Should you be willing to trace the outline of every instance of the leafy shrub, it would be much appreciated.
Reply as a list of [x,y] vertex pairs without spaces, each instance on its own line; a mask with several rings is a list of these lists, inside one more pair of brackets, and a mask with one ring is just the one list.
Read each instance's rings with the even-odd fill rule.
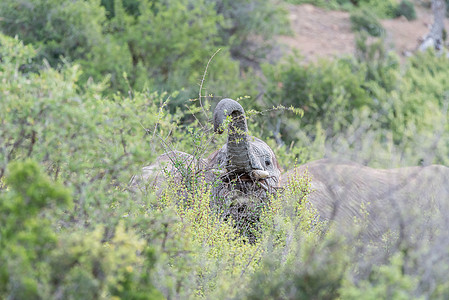
[[366,32],[361,32],[356,35],[356,58],[357,60],[354,64],[354,68],[359,69],[365,69],[365,82],[375,82],[387,91],[391,91],[396,87],[400,73],[399,57],[392,51],[387,50],[384,38],[372,39],[374,38],[369,38]]
[[352,26],[352,30],[357,32],[361,31],[365,31],[372,36],[378,37],[384,35],[385,30],[384,29],[378,20],[375,14],[366,8],[362,8],[351,13],[350,19]]
[[166,1],[127,0],[51,1],[38,0],[17,2],[8,0],[0,4],[1,28],[4,33],[11,36],[17,35],[27,44],[33,44],[38,51],[35,62],[29,62],[20,69],[38,71],[44,58],[54,69],[68,61],[82,65],[83,73],[79,75],[79,82],[95,81],[107,83],[111,89],[103,89],[102,93],[114,94],[117,90],[125,94],[132,90],[140,91],[147,89],[161,93],[166,91],[173,95],[169,105],[173,113],[184,100],[198,97],[198,85],[202,82],[203,72],[209,59],[221,48],[208,69],[207,84],[203,85],[202,95],[209,95],[211,90],[216,94],[235,98],[244,94],[256,95],[253,72],[253,68],[266,58],[272,47],[271,38],[288,27],[285,12],[271,1],[250,0],[246,1],[190,1],[186,0]]
[[367,299],[407,299],[416,298],[415,289],[417,285],[417,278],[404,274],[402,270],[404,263],[400,253],[399,253],[391,258],[390,264],[375,267],[375,269],[372,273],[369,280],[362,281],[355,285],[346,281],[340,290],[342,299],[358,299],[362,298]]
[[[246,238],[235,231],[232,221],[225,222],[210,204],[211,194],[210,187],[200,181],[189,187],[194,190],[188,200],[188,204],[180,205],[179,196],[179,188],[173,185],[166,190],[161,200],[163,210],[172,210],[183,220],[173,227],[173,241],[178,240],[181,244],[176,251],[191,253],[187,256],[172,256],[171,261],[171,266],[168,270],[166,265],[158,265],[160,274],[167,276],[166,280],[171,281],[175,279],[172,274],[178,277],[178,288],[170,288],[165,291],[167,297],[185,298],[193,294],[215,298],[222,298],[215,295],[225,292],[229,296],[235,296],[239,288],[243,288],[247,279],[247,274],[251,274],[256,267],[258,259],[262,253],[257,243],[248,243]],[[245,278],[237,275],[245,273]],[[230,290],[231,285],[234,289]]]
[[40,220],[38,213],[52,205],[65,207],[71,203],[70,192],[59,184],[54,184],[41,171],[34,161],[28,160],[24,162],[13,162],[9,167],[9,172],[6,183],[10,190],[6,193],[0,194],[0,221],[1,227],[0,247],[0,296],[5,299],[7,294],[13,298],[37,299],[39,294],[39,282],[45,278],[46,254],[57,245],[56,235],[51,229],[49,220]]
[[307,3],[319,7],[332,10],[349,10],[353,9],[354,6],[353,1],[349,0],[287,0],[286,2],[293,4],[298,4],[298,5]]
[[[321,224],[316,219],[315,212],[309,208],[306,200],[310,190],[310,183],[307,178],[298,177],[298,181],[292,182],[286,192],[278,197],[272,197],[263,210],[259,218],[259,229],[256,240],[251,243],[235,229],[233,220],[225,221],[221,215],[216,213],[216,207],[211,205],[211,186],[206,185],[200,180],[191,182],[190,186],[173,183],[168,185],[161,197],[158,206],[162,214],[166,214],[172,210],[180,221],[175,224],[170,224],[164,239],[169,244],[165,247],[176,249],[175,253],[169,255],[168,262],[162,256],[156,264],[156,271],[159,277],[155,284],[168,298],[188,298],[194,295],[206,298],[231,298],[240,297],[246,289],[255,271],[259,269],[259,261],[264,257],[270,257],[284,252],[288,253],[288,258],[294,256],[290,247],[290,235],[300,236],[312,244],[317,238],[322,229]],[[188,195],[187,199],[181,200],[179,195]],[[282,255],[283,259],[287,257],[287,253]],[[183,188],[187,193],[180,192]],[[175,242],[176,246],[170,244]]]
[[275,47],[273,39],[276,35],[289,33],[290,29],[289,22],[287,18],[287,14],[282,5],[276,1],[252,0],[237,1],[235,0],[207,0],[215,5],[216,14],[223,17],[223,22],[217,23],[219,34],[223,41],[224,45],[228,45],[232,57],[240,62],[241,69],[247,71],[254,67],[258,68],[260,63],[271,60],[268,56],[270,55]]
[[[240,76],[240,67],[239,62],[232,59],[229,42],[245,39],[227,36],[228,40],[224,41],[222,29],[233,22],[223,17],[232,17],[227,12],[227,5],[220,8],[222,12],[217,11],[220,5],[208,0],[192,2],[185,0],[176,1],[140,2],[138,15],[130,15],[123,1],[114,1],[114,17],[108,21],[106,27],[109,38],[109,43],[106,48],[109,52],[104,52],[104,46],[93,52],[92,57],[83,64],[83,68],[96,79],[100,80],[104,74],[110,73],[113,83],[118,83],[115,87],[121,91],[150,89],[160,91],[177,92],[172,98],[168,105],[173,112],[177,107],[184,109],[182,102],[186,99],[198,98],[198,85],[202,83],[204,71],[210,57],[214,57],[209,66],[206,79],[207,85],[203,82],[202,96],[211,94],[206,90],[212,90],[219,95],[225,94],[230,97],[236,97],[244,93],[255,94],[251,78],[251,70],[248,71],[248,76],[243,80]],[[124,71],[127,81],[121,80]],[[189,24],[182,27],[178,24]],[[233,87],[230,93],[229,85]]]
[[379,18],[392,18],[396,17],[397,4],[395,0],[287,0],[287,2],[294,4],[301,4],[308,3],[320,7],[333,10],[355,11],[361,8],[364,8],[370,11]]
[[407,0],[402,0],[398,6],[396,10],[396,16],[398,17],[403,16],[407,18],[407,20],[415,20],[416,18],[416,12],[413,3]]
[[86,54],[90,52],[94,46],[103,43],[102,28],[101,24],[105,21],[103,9],[99,5],[98,0],[80,1],[63,1],[55,0],[45,1],[41,0],[35,1],[20,1],[6,0],[1,2],[0,7],[0,16],[2,16],[2,21],[0,27],[3,33],[12,36],[18,36],[25,44],[32,43],[39,48],[37,65],[40,65],[42,59],[46,59],[52,66],[56,67],[61,61],[61,56],[71,60],[86,58]]
[[280,263],[275,257],[266,256],[259,271],[255,273],[250,283],[250,288],[247,292],[247,299],[334,299],[339,298],[340,291],[347,267],[346,262],[349,258],[345,252],[344,247],[341,242],[335,241],[328,237],[325,241],[314,244],[308,244],[306,240],[293,240],[289,246],[292,252],[287,260],[284,264]]
[[[154,194],[132,193],[125,188],[129,179],[141,165],[147,164],[162,147],[157,145],[155,137],[162,136],[168,147],[180,147],[185,151],[203,151],[207,140],[202,141],[201,129],[186,131],[170,119],[179,120],[182,114],[169,115],[164,108],[164,95],[134,92],[126,98],[118,94],[107,98],[101,97],[102,85],[78,85],[79,67],[67,65],[58,71],[49,67],[43,68],[39,74],[19,72],[19,66],[33,58],[35,51],[17,40],[0,35],[1,48],[0,79],[3,83],[0,91],[2,99],[0,136],[4,143],[0,151],[1,161],[0,215],[2,220],[0,243],[9,247],[1,247],[0,297],[38,297],[50,299],[57,294],[64,298],[106,298],[114,296],[125,298],[159,298],[161,292],[165,297],[186,298],[201,296],[208,298],[220,298],[234,296],[243,291],[263,252],[259,242],[251,244],[235,232],[232,221],[225,221],[210,207],[210,188],[199,181],[192,182],[196,191],[185,206],[173,187],[159,200]],[[56,209],[56,204],[46,204],[56,193],[46,192],[44,188],[54,181],[59,190],[63,184],[68,187],[74,204],[72,208]],[[14,162],[29,159],[36,161],[21,168],[37,171],[39,175],[13,180],[8,175],[14,173]],[[24,200],[30,191],[37,194],[31,198],[36,208]],[[285,201],[279,199],[273,202],[280,208]],[[23,242],[18,240],[23,230],[25,236]],[[13,200],[22,205],[14,209]],[[18,183],[23,180],[33,188]],[[5,240],[7,230],[12,239]],[[41,222],[42,216],[49,221]]]
[[[123,29],[128,33],[123,35],[124,41],[128,46],[133,62],[133,70],[130,76],[131,85],[139,90],[147,84],[151,89],[174,90],[179,90],[184,87],[188,88],[199,82],[207,60],[216,50],[220,40],[217,31],[216,24],[223,21],[215,12],[213,5],[208,4],[204,1],[196,2],[194,6],[190,6],[188,1],[180,0],[167,5],[163,2],[157,2],[152,5],[148,3],[140,6],[140,15]],[[138,66],[146,71],[139,73]],[[180,28],[179,24],[189,24]]]
[[[447,150],[445,136],[435,135],[435,132],[444,132],[447,125],[445,121],[447,112],[446,96],[447,90],[444,86],[446,85],[447,65],[445,61],[441,61],[433,52],[416,56],[410,60],[408,66],[402,71],[396,67],[391,69],[392,64],[383,66],[379,64],[376,72],[382,72],[369,80],[365,85],[371,96],[375,100],[372,107],[373,115],[370,127],[371,133],[376,127],[379,131],[379,135],[391,140],[395,144],[394,148],[398,151],[398,156],[408,160],[408,164],[415,165],[423,161],[446,164],[445,154]],[[381,73],[387,75],[386,79],[391,78],[389,84],[385,85],[386,80],[380,80]],[[382,60],[369,61],[369,65],[376,64]]]
[[333,299],[337,297],[344,277],[347,270],[347,254],[341,240],[337,236],[327,235],[323,240],[320,236],[329,230],[328,224],[319,221],[312,204],[308,202],[308,195],[312,192],[311,185],[311,178],[306,174],[295,174],[293,179],[287,184],[285,193],[271,204],[270,209],[266,215],[263,245],[268,253],[262,257],[261,266],[255,271],[249,284],[249,288],[245,293],[247,299]]
[[[273,117],[264,119],[265,124],[271,128],[280,127],[280,135],[284,138],[284,142],[288,144],[301,138],[300,133],[297,129],[299,124],[307,126],[321,122],[323,128],[327,134],[337,131],[350,122],[352,110],[369,104],[370,100],[364,89],[363,72],[355,72],[350,61],[341,60],[335,61],[327,61],[323,60],[306,66],[301,64],[296,57],[290,57],[287,61],[276,66],[266,65],[263,70],[267,79],[266,84],[267,90],[264,101],[267,105],[277,107],[280,99],[285,107],[291,106],[304,110],[304,116],[291,116],[291,122],[286,118],[279,119],[282,115],[273,113]],[[276,125],[277,119],[280,124]]]
[[256,118],[258,128],[262,129],[264,135],[273,139],[270,144],[279,156],[282,165],[288,168],[295,159],[300,163],[325,155],[361,161],[379,167],[389,167],[384,161],[392,161],[395,166],[420,164],[424,162],[446,164],[447,154],[446,127],[447,62],[432,53],[417,55],[410,59],[407,66],[401,66],[395,53],[386,49],[383,39],[369,39],[366,34],[361,34],[357,39],[357,50],[355,59],[343,58],[332,61],[323,61],[305,66],[301,65],[299,60],[290,58],[291,63],[264,66],[267,92],[263,100],[267,107],[279,107],[279,100],[287,107],[291,105],[303,110],[304,116],[291,114],[288,110],[271,109],[265,112],[260,118]]
[[[45,167],[50,177],[71,186],[74,190],[77,214],[73,219],[82,223],[89,218],[90,213],[99,214],[90,201],[100,203],[106,207],[124,197],[119,188],[114,192],[115,196],[105,194],[113,185],[124,187],[139,164],[152,159],[153,154],[148,152],[148,145],[158,133],[163,135],[177,124],[170,122],[172,117],[177,119],[177,115],[170,116],[160,109],[165,97],[156,93],[150,94],[135,93],[132,98],[117,95],[112,99],[101,98],[102,85],[88,84],[82,92],[77,84],[80,72],[79,66],[66,66],[59,71],[49,68],[43,68],[39,74],[22,74],[19,70],[20,66],[32,59],[35,52],[31,47],[25,46],[15,39],[0,35],[0,54],[2,58],[0,65],[0,79],[2,83],[0,90],[0,117],[2,124],[0,131],[0,138],[3,142],[0,154],[0,178],[4,177],[7,164],[12,161],[32,158]],[[104,209],[100,212],[106,220],[114,210]],[[161,151],[160,146],[153,144],[153,152]],[[84,193],[92,193],[89,199],[84,199]],[[146,133],[148,127],[152,134]],[[94,193],[100,198],[94,198]]]
[[92,232],[58,234],[51,224],[51,219],[43,219],[39,216],[45,212],[51,218],[57,207],[70,208],[72,201],[69,190],[60,183],[52,182],[34,160],[27,160],[23,162],[15,161],[8,166],[8,174],[6,181],[9,191],[0,193],[0,224],[2,225],[0,243],[0,297],[5,298],[30,299],[54,298],[75,299],[83,298],[87,299],[102,298],[109,294],[124,295],[141,299],[162,299],[161,294],[156,290],[145,273],[153,268],[154,260],[151,256],[151,249],[130,230],[125,229],[124,224],[119,224],[115,230],[115,236],[106,243],[102,241],[105,229],[100,226]]
[[379,18],[383,19],[388,18],[394,18],[397,9],[397,5],[398,5],[396,0],[380,0],[382,1],[374,0],[360,0],[359,3],[359,7],[366,10],[371,12],[376,16]]
[[119,1],[115,0],[101,0],[101,4],[106,10],[106,14],[109,19],[115,17],[116,10],[118,6],[122,5],[128,15],[137,16],[140,14],[139,8],[141,0],[123,0]]

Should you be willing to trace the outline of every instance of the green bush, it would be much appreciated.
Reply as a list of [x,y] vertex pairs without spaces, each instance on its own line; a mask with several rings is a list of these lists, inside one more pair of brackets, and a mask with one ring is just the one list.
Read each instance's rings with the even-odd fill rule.
[[375,82],[387,91],[393,90],[397,85],[400,74],[400,61],[398,56],[392,51],[388,50],[385,44],[385,40],[383,37],[377,39],[369,38],[367,32],[361,32],[356,35],[356,62],[354,62],[354,68],[363,70],[365,73],[365,82]]
[[266,256],[260,269],[256,272],[251,281],[247,293],[246,299],[338,299],[347,268],[347,261],[349,257],[345,251],[343,243],[329,238],[325,241],[314,244],[307,244],[306,240],[293,241],[289,248],[293,249],[291,255],[284,264],[280,262],[274,257],[270,257]]
[[392,257],[390,263],[385,265],[375,267],[375,269],[370,276],[370,279],[359,282],[357,285],[346,281],[340,290],[342,299],[405,299],[416,299],[417,278],[403,273],[402,269],[404,265],[402,256],[399,253]]
[[[33,44],[38,51],[36,58],[20,69],[38,71],[44,58],[54,68],[61,66],[67,61],[81,65],[83,73],[79,75],[79,82],[103,82],[110,86],[101,93],[110,94],[119,91],[125,94],[134,91],[148,90],[162,92],[169,92],[172,96],[169,106],[173,112],[178,107],[184,109],[183,100],[198,98],[199,85],[203,83],[202,97],[212,93],[235,98],[241,95],[256,95],[253,70],[266,59],[273,46],[271,39],[288,28],[285,11],[271,1],[250,0],[246,1],[214,1],[210,0],[194,1],[183,0],[167,1],[130,0],[48,1],[40,0],[19,2],[8,0],[0,3],[0,30],[11,37],[16,35],[27,44]],[[208,60],[221,48],[210,64],[205,82],[201,82]]]
[[[111,99],[102,98],[101,94],[104,86],[94,84],[86,85],[82,89],[76,84],[81,73],[78,66],[67,66],[58,71],[51,68],[43,68],[39,74],[22,74],[19,70],[21,65],[31,60],[35,52],[31,47],[22,45],[18,40],[0,35],[0,55],[2,59],[0,66],[0,79],[2,83],[0,90],[0,117],[2,125],[0,129],[0,138],[3,142],[0,152],[0,179],[4,176],[8,162],[32,158],[45,167],[50,177],[74,188],[76,207],[79,213],[73,219],[82,223],[90,218],[90,214],[101,215],[107,220],[114,211],[108,208],[113,203],[125,200],[120,192],[140,165],[151,160],[157,152],[162,152],[161,146],[157,144],[158,134],[165,136],[176,124],[179,115],[167,115],[166,111],[160,109],[166,96],[155,93],[136,93],[130,97],[124,97],[117,95]],[[106,208],[99,211],[94,207],[93,203],[101,204]],[[107,195],[114,184],[118,189],[113,194]],[[89,199],[84,198],[85,193],[92,193]],[[153,145],[151,151],[147,144]]]
[[247,71],[254,67],[258,68],[260,63],[272,60],[268,57],[275,48],[275,44],[272,39],[277,35],[290,33],[290,25],[288,20],[286,11],[278,1],[250,0],[237,1],[235,0],[208,0],[209,3],[213,3],[217,14],[223,18],[223,22],[217,23],[219,35],[222,39],[224,44],[229,46],[231,57],[239,61],[241,69]]
[[351,13],[350,19],[352,26],[352,30],[357,32],[364,31],[368,32],[372,36],[378,37],[384,35],[385,31],[384,29],[378,20],[375,14],[367,8],[361,8]]
[[307,3],[319,7],[332,10],[349,10],[353,9],[354,4],[352,3],[355,1],[347,0],[287,0],[286,2],[299,5]]
[[284,194],[272,203],[264,219],[264,238],[262,242],[265,254],[262,258],[259,266],[252,277],[245,292],[245,299],[334,299],[338,297],[340,288],[348,268],[347,263],[349,256],[343,243],[336,235],[327,234],[325,238],[321,238],[324,233],[332,231],[327,224],[319,221],[312,204],[308,202],[308,195],[312,192],[311,179],[307,173],[303,174],[297,173],[287,185]]
[[398,5],[396,0],[380,0],[382,1],[374,0],[363,0],[359,1],[359,7],[366,10],[371,12],[376,16],[381,19],[390,18],[394,18],[397,9],[397,5]]
[[45,280],[46,254],[57,245],[56,234],[52,231],[49,220],[40,220],[39,213],[44,209],[53,206],[68,206],[71,202],[70,193],[59,184],[54,184],[43,173],[34,161],[28,161],[11,163],[8,169],[8,176],[5,181],[10,191],[0,193],[0,222],[1,226],[0,237],[0,296],[5,299],[7,295],[12,298],[33,299],[39,299],[39,284]]
[[105,20],[104,11],[99,5],[99,1],[95,0],[81,1],[64,1],[54,0],[20,1],[6,0],[1,2],[0,7],[0,15],[3,19],[0,23],[0,28],[4,34],[12,36],[17,36],[26,44],[33,43],[38,49],[38,60],[37,64],[40,65],[42,59],[46,59],[54,67],[61,63],[61,58],[63,57],[69,60],[83,59],[96,45],[103,44],[104,40],[102,33],[102,24]]
[[286,1],[292,4],[301,4],[308,3],[316,6],[321,7],[332,10],[340,10],[349,11],[351,12],[363,8],[370,11],[377,17],[383,19],[388,18],[392,18],[396,17],[396,13],[398,4],[396,0],[288,0]]
[[[150,271],[154,265],[154,258],[145,255],[150,254],[152,250],[130,230],[125,229],[124,224],[119,224],[115,230],[115,237],[103,243],[104,229],[100,225],[95,231],[78,233],[55,230],[51,223],[52,213],[59,207],[71,209],[72,200],[69,191],[59,183],[52,182],[34,160],[26,160],[23,162],[15,161],[8,166],[8,174],[6,180],[8,191],[0,193],[0,221],[1,227],[0,246],[0,296],[4,298],[25,299],[54,299],[60,297],[67,299],[93,299],[104,298],[107,294],[126,295],[127,299],[162,299],[162,295],[156,290],[145,273]],[[46,211],[47,218],[42,219],[40,215]]]
[[[266,111],[259,117],[255,118],[257,128],[262,131],[263,135],[272,139],[269,143],[280,157],[281,164],[287,168],[296,159],[299,163],[321,157],[325,154],[343,156],[348,159],[356,159],[380,167],[390,167],[384,161],[394,161],[394,165],[416,165],[424,162],[447,164],[447,154],[446,129],[447,101],[447,62],[433,53],[419,54],[410,59],[407,65],[401,66],[395,53],[386,49],[383,39],[368,39],[366,34],[357,37],[357,50],[355,58],[342,58],[332,61],[323,61],[302,66],[299,59],[290,58],[289,63],[264,66],[264,73],[267,79],[264,83],[267,90],[263,100],[266,108],[275,107]],[[292,106],[303,110],[303,116],[294,114],[287,109],[278,108],[280,100],[284,107]]]
[[[210,118],[210,101],[203,98],[203,108],[193,101],[188,109],[196,116],[186,115],[178,109],[167,110],[169,100],[180,95],[136,90],[104,96],[108,79],[99,74],[97,84],[92,80],[82,81],[84,67],[66,62],[57,69],[37,64],[38,73],[27,72],[22,66],[35,62],[37,51],[16,39],[0,35],[0,244],[0,299],[159,299],[163,298],[184,299],[274,298],[278,299],[317,298],[323,299],[384,298],[448,298],[447,277],[449,266],[447,251],[449,236],[442,230],[432,244],[422,243],[421,235],[432,230],[405,224],[414,235],[401,237],[395,231],[378,242],[358,241],[357,232],[363,229],[363,222],[354,219],[354,236],[340,236],[338,226],[320,221],[307,196],[314,189],[307,174],[289,183],[283,192],[273,196],[258,216],[254,242],[250,243],[236,231],[233,222],[223,220],[210,206],[210,186],[199,180],[190,181],[187,200],[177,187],[170,184],[160,197],[151,191],[144,193],[128,190],[129,178],[163,151],[177,149],[203,157],[222,145],[227,137],[214,137],[204,121]],[[294,163],[337,153],[370,165],[385,167],[435,162],[449,164],[449,140],[447,119],[449,64],[447,59],[432,52],[417,54],[400,67],[397,57],[386,51],[382,40],[368,40],[365,35],[358,40],[358,51],[355,58],[343,58],[304,65],[297,56],[280,64],[264,66],[266,95],[257,104],[245,99],[244,106],[262,106],[267,109],[259,113],[248,109],[250,130],[257,136],[270,135],[273,139],[267,139],[286,168],[292,168]],[[430,221],[440,210],[426,216],[416,207],[418,220]],[[132,73],[127,73],[128,82],[117,78],[119,84],[129,85]],[[211,74],[212,82],[219,82],[220,75]],[[188,126],[178,121],[187,118],[192,122]],[[120,47],[113,50],[116,55],[123,53]],[[117,23],[120,13],[110,19]],[[227,63],[217,59],[218,65]]]
[[101,0],[101,4],[106,10],[106,14],[109,19],[110,19],[116,16],[116,12],[117,6],[118,6],[122,5],[128,15],[137,16],[140,14],[139,8],[141,0],[123,0],[119,1],[115,0]]
[[[205,147],[210,137],[203,141],[201,128],[189,130],[176,124],[182,114],[167,114],[164,94],[135,92],[127,97],[117,94],[105,99],[101,94],[103,85],[78,85],[79,67],[67,65],[58,70],[43,67],[40,73],[21,73],[19,69],[22,64],[32,59],[36,52],[15,39],[0,35],[1,50],[0,75],[1,116],[0,138],[4,141],[0,153],[1,188],[0,192],[1,242],[0,297],[51,299],[60,295],[64,298],[108,298],[112,297],[148,299],[160,297],[158,290],[166,297],[185,298],[200,296],[211,298],[237,294],[243,291],[263,252],[259,243],[250,244],[236,233],[232,223],[223,221],[209,206],[209,188],[200,182],[195,182],[197,191],[187,206],[179,206],[180,200],[176,190],[168,190],[163,198],[156,199],[154,194],[132,193],[126,189],[130,178],[140,167],[149,163],[164,147],[157,143],[158,136],[162,137],[166,146],[190,152],[197,151],[205,156],[209,148]],[[73,199],[73,206],[56,209],[57,201],[62,205],[70,194]],[[279,199],[272,203],[280,208],[286,201]],[[15,163],[28,159],[35,161],[24,165]],[[193,112],[203,110],[196,107]],[[267,215],[265,221],[273,217]]]
[[396,16],[398,17],[403,16],[407,18],[407,20],[415,20],[416,18],[416,12],[413,3],[407,0],[402,0],[398,6],[396,10]]
[[282,112],[273,111],[271,118],[264,118],[263,122],[270,128],[277,128],[278,119],[283,128],[279,133],[287,145],[301,138],[298,126],[313,126],[320,121],[323,129],[330,134],[341,129],[351,120],[352,110],[371,104],[370,99],[363,88],[364,82],[364,70],[359,72],[354,69],[350,61],[343,60],[333,61],[321,61],[307,65],[303,65],[299,62],[297,57],[290,57],[287,61],[276,66],[265,65],[263,69],[267,79],[265,83],[267,90],[264,101],[268,107],[277,107],[280,98],[283,106],[288,107],[292,106],[304,110],[304,116],[292,115],[287,119],[281,116]]

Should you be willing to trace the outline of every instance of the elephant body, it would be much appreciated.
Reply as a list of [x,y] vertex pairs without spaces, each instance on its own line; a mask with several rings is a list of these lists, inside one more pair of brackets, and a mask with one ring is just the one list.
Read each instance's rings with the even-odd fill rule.
[[330,220],[335,223],[339,230],[346,231],[351,229],[357,220],[366,222],[365,236],[370,239],[379,239],[389,234],[394,233],[411,236],[418,234],[419,229],[416,221],[435,227],[447,222],[445,214],[448,208],[449,196],[449,168],[439,165],[422,166],[390,169],[375,169],[350,162],[343,163],[326,159],[322,159],[299,166],[283,175],[282,185],[287,185],[290,180],[296,180],[296,176],[307,173],[311,181],[311,192],[308,196],[309,203],[316,208],[321,219]]
[[186,153],[178,151],[168,152],[158,157],[154,163],[143,168],[140,174],[133,176],[130,183],[130,189],[146,191],[150,188],[155,190],[159,196],[169,183],[181,184],[180,193],[187,193],[185,187],[192,183],[192,178],[204,178],[205,183],[210,186],[212,195],[211,204],[223,215],[224,219],[232,217],[237,224],[238,229],[243,233],[248,236],[250,241],[254,239],[253,230],[263,206],[266,202],[270,193],[274,193],[279,185],[281,171],[274,153],[270,147],[260,139],[249,136],[244,110],[239,103],[231,99],[222,99],[214,110],[214,131],[220,135],[226,128],[226,120],[231,121],[227,124],[228,134],[227,143],[205,160],[196,158]]
[[132,177],[129,185],[132,190],[138,190],[143,191],[154,190],[159,197],[170,182],[176,182],[179,184],[185,183],[189,179],[202,176],[206,177],[210,180],[211,176],[209,172],[206,172],[207,162],[203,159],[198,159],[191,155],[180,151],[170,151],[161,155],[151,164],[142,168],[141,173],[137,174]]
[[[379,240],[390,233],[413,236],[427,234],[417,226],[409,224],[428,224],[424,228],[433,228],[443,223],[448,224],[445,213],[449,207],[449,168],[438,165],[392,169],[375,169],[349,162],[340,162],[324,159],[308,163],[288,172],[281,177],[281,171],[273,150],[262,140],[248,135],[245,113],[241,105],[232,99],[222,99],[214,110],[214,131],[220,135],[227,127],[228,133],[227,143],[206,159],[196,158],[184,152],[173,151],[163,154],[152,164],[143,168],[141,174],[134,176],[130,184],[133,189],[147,190],[150,186],[160,195],[171,179],[182,186],[190,186],[193,178],[203,178],[211,190],[211,204],[219,210],[225,218],[232,217],[237,223],[253,225],[257,223],[259,213],[270,194],[275,193],[279,187],[285,187],[290,180],[295,180],[307,170],[311,181],[311,192],[308,196],[309,202],[316,208],[321,219],[331,221],[342,231],[350,231],[355,222],[364,223],[364,234],[366,238]],[[433,220],[435,215],[441,216],[438,224]],[[420,219],[419,223],[414,221]]]

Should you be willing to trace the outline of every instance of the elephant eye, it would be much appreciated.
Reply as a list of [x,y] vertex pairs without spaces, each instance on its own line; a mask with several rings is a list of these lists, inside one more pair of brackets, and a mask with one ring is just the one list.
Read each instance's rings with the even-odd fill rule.
[[266,160],[265,162],[266,166],[269,166],[271,164],[270,160]]

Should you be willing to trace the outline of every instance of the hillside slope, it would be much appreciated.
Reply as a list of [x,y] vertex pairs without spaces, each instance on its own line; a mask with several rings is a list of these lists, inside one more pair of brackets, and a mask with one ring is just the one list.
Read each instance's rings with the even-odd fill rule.
[[[283,44],[287,45],[288,49],[298,49],[306,61],[314,61],[321,57],[338,57],[344,55],[351,55],[355,52],[354,34],[351,29],[350,16],[349,12],[337,11],[330,11],[307,4],[301,5],[288,5],[289,17],[293,33],[293,36],[283,36],[279,37],[279,42]],[[415,50],[419,43],[420,39],[427,34],[432,23],[432,15],[431,10],[416,6],[417,19],[413,21],[409,21],[403,17],[381,21],[387,33],[386,38],[387,46],[396,50],[398,54],[405,55]]]

